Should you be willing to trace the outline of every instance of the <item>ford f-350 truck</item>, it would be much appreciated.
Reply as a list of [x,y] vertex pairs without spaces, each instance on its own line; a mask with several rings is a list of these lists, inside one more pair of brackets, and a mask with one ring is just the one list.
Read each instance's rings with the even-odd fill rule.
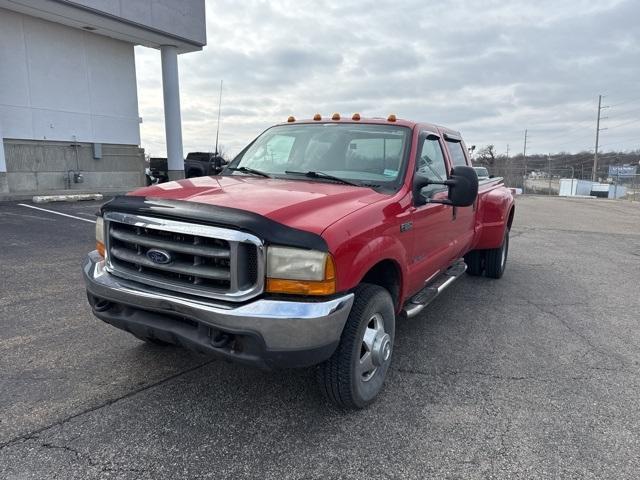
[[348,408],[363,408],[372,402],[380,392],[393,355],[395,322],[415,315],[465,272],[500,279],[506,266],[510,229],[514,216],[514,198],[499,177],[478,182],[460,133],[440,126],[397,119],[392,115],[386,119],[342,118],[336,114],[299,121],[292,117],[260,134],[217,176],[200,177],[146,187],[116,198],[102,206],[97,220],[96,247],[84,261],[83,269],[90,306],[97,317],[150,343],[179,345],[247,364],[268,368],[315,366],[320,387],[331,401]]

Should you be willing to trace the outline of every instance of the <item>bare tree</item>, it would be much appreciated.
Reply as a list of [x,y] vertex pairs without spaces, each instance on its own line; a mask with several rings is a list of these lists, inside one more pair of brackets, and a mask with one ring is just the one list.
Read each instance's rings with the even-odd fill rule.
[[476,155],[476,163],[479,165],[491,167],[495,164],[496,158],[495,149],[494,145],[488,145],[480,149],[479,149]]

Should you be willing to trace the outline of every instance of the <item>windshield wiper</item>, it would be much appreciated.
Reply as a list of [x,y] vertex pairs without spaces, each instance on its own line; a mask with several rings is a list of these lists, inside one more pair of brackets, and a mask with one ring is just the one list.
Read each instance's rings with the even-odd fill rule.
[[227,167],[228,170],[233,171],[237,171],[261,176],[267,178],[273,178],[268,174],[259,170],[243,166],[239,167]]
[[305,176],[311,178],[320,178],[335,181],[346,185],[357,186],[361,186],[361,185],[351,181],[322,172],[312,171],[300,172],[302,171],[290,171],[288,170],[284,172],[285,174],[300,175]]

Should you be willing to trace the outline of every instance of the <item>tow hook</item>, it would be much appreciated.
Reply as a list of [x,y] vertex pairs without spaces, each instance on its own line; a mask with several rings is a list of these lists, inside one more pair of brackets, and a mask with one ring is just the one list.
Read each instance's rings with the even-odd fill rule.
[[226,347],[230,343],[232,339],[231,335],[219,331],[215,331],[217,332],[212,332],[211,339],[211,345],[216,348],[222,348]]
[[96,301],[93,307],[96,312],[103,312],[109,310],[113,305],[111,302],[105,299],[96,299]]

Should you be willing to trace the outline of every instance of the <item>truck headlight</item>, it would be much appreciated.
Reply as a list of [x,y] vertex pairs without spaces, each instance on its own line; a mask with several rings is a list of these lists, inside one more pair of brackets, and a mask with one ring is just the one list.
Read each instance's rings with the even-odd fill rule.
[[102,217],[96,217],[96,228],[95,232],[96,240],[96,249],[101,256],[105,257],[104,233],[104,222]]
[[332,256],[325,252],[288,247],[270,246],[267,250],[267,274],[266,291],[272,293],[298,294],[305,295],[326,295],[335,293],[335,267]]

